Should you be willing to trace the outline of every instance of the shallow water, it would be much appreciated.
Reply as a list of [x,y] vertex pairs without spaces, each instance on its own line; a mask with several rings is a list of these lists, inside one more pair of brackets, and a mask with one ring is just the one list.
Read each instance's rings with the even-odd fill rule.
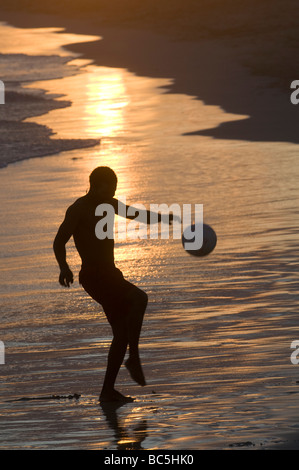
[[[101,146],[69,151],[51,157],[31,159],[0,169],[0,185],[2,208],[0,219],[1,275],[1,339],[5,345],[5,365],[1,365],[0,448],[69,449],[115,449],[119,448],[170,449],[267,448],[297,431],[298,371],[290,360],[291,342],[297,339],[298,281],[298,177],[297,146],[293,144],[219,140],[201,136],[182,136],[186,132],[213,127],[225,121],[239,118],[189,96],[165,93],[170,80],[139,77],[124,69],[96,66],[86,60],[75,58],[67,66],[82,67],[82,71],[25,85],[27,90],[41,88],[52,94],[65,95],[60,99],[72,101],[73,105],[28,120],[51,127],[59,138],[101,138]],[[121,390],[137,397],[135,402],[115,410],[101,408],[97,401],[105,370],[105,362],[111,336],[109,326],[95,302],[87,297],[76,279],[73,287],[66,291],[57,284],[58,271],[52,251],[52,242],[67,206],[87,190],[89,172],[98,164],[109,165],[116,171],[119,181],[117,196],[125,196],[128,203],[204,204],[204,221],[213,226],[218,236],[217,248],[208,258],[198,259],[186,254],[179,240],[124,240],[117,243],[115,253],[117,264],[129,280],[146,290],[150,300],[142,337],[141,350],[148,385],[144,390],[134,386],[123,369],[117,381]],[[31,398],[79,393],[80,399],[13,401],[24,397]],[[24,30],[24,54],[32,54],[32,39],[45,31]],[[71,242],[68,247],[69,262],[77,275],[81,263]],[[47,31],[53,38],[53,51],[62,56],[63,34]]]

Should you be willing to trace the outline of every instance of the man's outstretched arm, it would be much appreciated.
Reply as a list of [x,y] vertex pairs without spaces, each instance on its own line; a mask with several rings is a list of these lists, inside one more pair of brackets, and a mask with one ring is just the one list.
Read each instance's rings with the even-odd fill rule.
[[163,222],[172,224],[173,221],[181,223],[181,218],[177,215],[170,213],[166,214],[156,213],[149,210],[136,208],[128,206],[121,201],[113,198],[112,203],[116,214],[120,215],[129,219],[136,219],[139,214],[143,214],[144,221],[148,224],[158,223]]
[[73,234],[74,229],[77,225],[78,219],[76,212],[71,206],[67,211],[63,222],[60,226],[57,233],[53,243],[53,248],[55,256],[60,268],[59,282],[62,286],[69,287],[73,282],[73,274],[68,265],[66,258],[66,244],[69,240]]

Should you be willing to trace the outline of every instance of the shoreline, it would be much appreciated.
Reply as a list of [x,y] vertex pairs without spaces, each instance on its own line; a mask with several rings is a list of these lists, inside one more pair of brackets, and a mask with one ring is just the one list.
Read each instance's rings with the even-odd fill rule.
[[[11,52],[8,45],[8,53],[5,49],[0,55],[0,75],[4,85],[4,94],[5,102],[0,107],[0,120],[1,126],[0,143],[1,147],[0,162],[0,168],[4,168],[9,164],[32,158],[41,157],[52,155],[65,151],[94,147],[100,143],[100,139],[71,139],[55,138],[55,132],[48,126],[34,122],[35,118],[47,114],[51,111],[72,106],[72,101],[64,99],[65,93],[51,94],[43,87],[43,81],[61,79],[65,77],[82,73],[79,65],[70,65],[70,62],[76,58],[74,55],[65,56],[41,53],[37,55],[33,55],[22,52],[15,52],[14,45]],[[1,24],[2,35],[16,27],[12,24]],[[33,118],[33,122],[25,121],[29,118]],[[37,88],[35,83],[39,83]]]
[[172,0],[171,5],[162,2],[158,10],[151,4],[151,0],[144,0],[143,5],[135,4],[133,0],[123,0],[123,8],[117,8],[113,0],[106,4],[103,0],[98,3],[94,0],[87,0],[83,10],[76,0],[71,2],[71,8],[68,7],[68,0],[62,6],[46,0],[41,6],[36,0],[29,0],[25,6],[14,5],[13,1],[3,0],[0,13],[3,18],[12,19],[21,27],[62,26],[75,33],[95,32],[103,28],[122,29],[129,31],[137,30],[151,33],[166,37],[174,41],[194,42],[213,41],[233,49],[236,58],[242,66],[248,67],[254,75],[275,79],[275,84],[283,88],[296,78],[297,69],[295,61],[297,47],[298,23],[294,16],[294,0],[284,0],[282,9],[280,0],[245,1],[237,5],[230,2],[223,7],[222,2],[217,0],[211,5],[204,0],[196,3],[191,0]]
[[222,123],[216,127],[203,130],[197,130],[183,135],[204,136],[214,139],[253,142],[272,142],[299,143],[297,128],[298,111],[290,101],[291,90],[286,87],[284,78],[272,75],[258,75],[253,67],[244,64],[244,46],[246,51],[247,63],[254,59],[254,46],[251,52],[247,43],[238,46],[234,37],[212,39],[207,36],[199,38],[184,37],[165,31],[163,35],[159,28],[136,29],[134,21],[116,26],[111,24],[105,25],[97,19],[93,20],[83,15],[81,19],[67,18],[62,15],[48,15],[36,13],[9,12],[1,10],[1,20],[18,27],[63,27],[66,33],[96,35],[102,38],[91,42],[67,44],[66,49],[92,61],[95,65],[127,69],[138,76],[172,79],[172,84],[165,88],[165,92],[173,94],[184,94],[200,100],[208,106],[218,106],[225,112],[236,116],[233,120]]

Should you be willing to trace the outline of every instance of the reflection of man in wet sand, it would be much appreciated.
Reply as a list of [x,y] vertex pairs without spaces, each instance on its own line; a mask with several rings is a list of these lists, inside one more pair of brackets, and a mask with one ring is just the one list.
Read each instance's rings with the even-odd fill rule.
[[[66,251],[65,246],[72,235],[76,246],[82,260],[82,265],[79,277],[79,281],[90,296],[102,305],[113,332],[113,339],[109,351],[107,368],[103,386],[100,396],[100,401],[133,401],[132,397],[126,397],[114,389],[116,378],[128,347],[129,347],[129,357],[125,364],[132,378],[142,386],[146,385],[139,355],[139,339],[148,298],[146,293],[126,280],[119,269],[114,265],[114,240],[107,238],[101,240],[96,237],[95,228],[99,218],[95,216],[95,210],[98,205],[104,203],[112,205],[116,214],[118,213],[118,202],[114,197],[117,184],[117,178],[113,170],[107,167],[98,167],[90,174],[90,188],[88,193],[79,199],[67,209],[64,221],[61,225],[55,238],[53,248],[61,271],[59,278],[60,284],[68,288],[73,281],[73,274],[66,261]],[[146,211],[147,223],[150,223],[150,212]],[[126,215],[127,218],[135,219],[138,213],[133,216]],[[157,221],[161,221],[160,213]]]
[[[119,450],[143,450],[142,443],[148,436],[147,431],[147,422],[144,418],[137,421],[138,417],[134,416],[131,422],[127,417],[124,419],[120,419],[117,413],[118,409],[126,402],[100,402],[101,408],[109,426],[112,430],[114,432],[116,449]],[[129,434],[129,428],[134,432]],[[132,424],[134,425],[132,430]]]

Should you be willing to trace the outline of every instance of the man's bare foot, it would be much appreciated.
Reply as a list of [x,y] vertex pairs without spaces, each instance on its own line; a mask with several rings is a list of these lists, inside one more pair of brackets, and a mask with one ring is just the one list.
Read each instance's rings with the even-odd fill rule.
[[132,357],[130,356],[125,363],[125,365],[131,376],[133,380],[139,384],[140,385],[145,387],[146,383],[142,369],[139,357]]
[[122,395],[121,393],[114,389],[110,390],[103,390],[100,395],[99,400],[101,403],[106,402],[120,402],[129,403],[134,401],[134,398],[127,396]]

